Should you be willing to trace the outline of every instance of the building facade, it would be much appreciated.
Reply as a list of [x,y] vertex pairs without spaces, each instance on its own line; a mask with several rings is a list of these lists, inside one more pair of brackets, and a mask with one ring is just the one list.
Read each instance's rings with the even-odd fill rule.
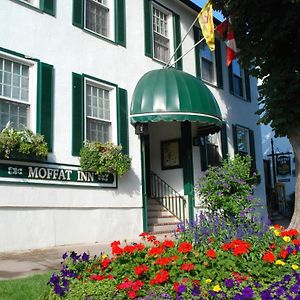
[[[256,79],[248,76],[235,60],[228,69],[225,63],[226,48],[223,42],[216,38],[216,50],[211,53],[203,42],[182,59],[174,63],[178,58],[189,50],[201,37],[200,27],[195,23],[182,45],[178,46],[201,9],[190,1],[168,0],[67,0],[63,1],[47,0],[1,0],[0,55],[0,123],[1,131],[9,121],[15,128],[24,126],[44,135],[50,152],[45,162],[0,159],[0,229],[1,251],[37,248],[66,244],[108,241],[115,239],[133,239],[144,230],[149,230],[147,208],[154,174],[179,193],[179,199],[185,199],[185,217],[192,218],[198,206],[193,187],[208,165],[217,163],[226,155],[233,156],[238,153],[251,155],[256,169],[263,175],[263,162],[260,130],[256,124],[257,96]],[[123,176],[101,177],[79,171],[79,152],[85,140],[111,141],[116,144],[122,144],[124,150],[132,159],[132,169]],[[265,189],[263,179],[254,192],[265,202]],[[195,85],[195,96],[190,89]],[[169,61],[172,67],[164,68]],[[146,94],[153,95],[147,101]],[[153,107],[145,109],[150,102]],[[177,47],[176,56],[171,57]],[[192,105],[187,103],[190,96]]]

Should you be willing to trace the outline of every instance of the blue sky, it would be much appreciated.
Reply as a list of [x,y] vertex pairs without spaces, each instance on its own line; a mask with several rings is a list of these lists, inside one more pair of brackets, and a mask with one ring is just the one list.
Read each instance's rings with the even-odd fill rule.
[[[203,7],[207,1],[208,0],[190,0],[193,2],[198,5],[198,6]],[[214,17],[215,17],[220,20],[222,20],[220,21],[224,20],[223,15],[219,12],[215,12],[214,10]]]

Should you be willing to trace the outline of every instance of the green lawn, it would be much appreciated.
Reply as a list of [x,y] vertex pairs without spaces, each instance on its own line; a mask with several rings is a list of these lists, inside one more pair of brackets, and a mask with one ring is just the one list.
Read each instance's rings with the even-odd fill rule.
[[50,277],[53,272],[49,272],[47,273],[33,276],[21,279],[7,280],[0,281],[0,300],[36,300],[41,299],[48,287],[47,283]]

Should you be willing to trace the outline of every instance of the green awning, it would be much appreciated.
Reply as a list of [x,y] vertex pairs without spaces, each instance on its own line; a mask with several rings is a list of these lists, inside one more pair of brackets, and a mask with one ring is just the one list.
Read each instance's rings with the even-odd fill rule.
[[137,84],[132,97],[130,116],[132,124],[139,123],[166,121],[197,121],[201,127],[206,128],[210,132],[215,132],[220,130],[222,123],[222,119],[220,110],[216,100],[208,88],[200,80],[189,74],[175,69],[161,69],[148,72],[141,78]]

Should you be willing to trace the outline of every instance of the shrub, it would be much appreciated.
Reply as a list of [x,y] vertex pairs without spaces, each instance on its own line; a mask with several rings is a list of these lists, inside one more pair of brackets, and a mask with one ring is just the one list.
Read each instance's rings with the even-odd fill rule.
[[195,189],[203,203],[203,207],[214,213],[222,213],[225,217],[233,218],[238,222],[239,220],[243,221],[247,217],[253,216],[254,209],[258,202],[253,195],[253,188],[252,183],[256,181],[257,175],[250,172],[251,168],[251,160],[249,156],[241,156],[237,155],[232,159],[223,160],[221,167],[210,167],[205,176],[199,179],[199,184]]
[[80,152],[80,166],[83,171],[92,171],[98,173],[115,173],[121,176],[125,174],[129,170],[131,166],[131,160],[129,156],[122,153],[122,146],[116,146],[109,142],[108,143],[90,142],[85,142],[84,146]]
[[21,158],[32,157],[35,159],[43,159],[47,157],[48,153],[48,148],[43,136],[39,134],[35,134],[30,130],[26,128],[20,130],[13,128],[8,125],[8,126],[4,128],[0,134],[0,157],[7,159],[14,158]]

